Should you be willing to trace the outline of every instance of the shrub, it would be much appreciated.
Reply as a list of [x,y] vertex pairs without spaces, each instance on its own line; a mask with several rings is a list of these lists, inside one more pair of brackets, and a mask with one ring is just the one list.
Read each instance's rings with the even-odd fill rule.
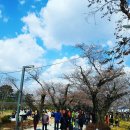
[[93,124],[92,122],[91,124],[88,124],[87,128],[86,126],[86,130],[95,130],[97,128],[100,130],[111,130],[111,129],[108,125],[101,123]]
[[10,117],[11,116],[7,115],[1,118],[2,123],[10,123],[11,122]]
[[130,126],[128,126],[128,130],[130,130]]

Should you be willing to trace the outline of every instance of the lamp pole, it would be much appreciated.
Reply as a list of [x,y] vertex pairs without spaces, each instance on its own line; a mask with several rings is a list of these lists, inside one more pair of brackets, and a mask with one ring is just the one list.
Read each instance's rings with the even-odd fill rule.
[[25,69],[27,68],[31,68],[35,66],[30,65],[32,66],[23,66],[22,71],[21,79],[19,92],[17,105],[17,109],[16,120],[16,130],[19,130],[19,116],[21,105],[22,96],[23,86],[24,81]]
[[128,29],[130,29],[130,25],[123,25],[123,28]]

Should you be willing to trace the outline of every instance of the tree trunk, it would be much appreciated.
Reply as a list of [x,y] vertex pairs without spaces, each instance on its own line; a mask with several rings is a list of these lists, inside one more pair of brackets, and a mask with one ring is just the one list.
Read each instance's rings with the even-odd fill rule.
[[104,106],[107,107],[98,112],[98,116],[99,122],[104,123],[105,119],[105,117],[109,109],[109,107],[108,106]]
[[98,121],[98,101],[96,97],[96,94],[94,94],[93,96],[92,94],[92,98],[93,108],[93,112],[92,115],[93,113],[92,118],[93,123],[97,123]]
[[104,123],[104,121],[106,113],[104,112],[99,112],[98,115],[98,122],[103,123]]
[[107,113],[111,105],[111,102],[107,100],[102,107],[101,111],[99,108],[99,104],[98,100],[96,96],[97,96],[97,93],[93,93],[92,98],[93,108],[93,112],[95,119],[94,118],[94,123],[98,123],[99,122],[104,123],[104,120],[105,116]]

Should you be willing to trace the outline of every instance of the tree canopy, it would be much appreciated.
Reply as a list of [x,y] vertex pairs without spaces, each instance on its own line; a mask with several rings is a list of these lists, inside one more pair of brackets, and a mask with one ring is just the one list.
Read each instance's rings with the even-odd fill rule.
[[[89,2],[88,8],[94,7],[90,13],[93,14],[99,13],[97,12],[100,11],[102,12],[102,14],[101,18],[106,17],[108,17],[108,20],[111,21],[112,16],[115,15],[119,16],[120,15],[119,19],[117,19],[117,27],[116,25],[114,34],[117,40],[117,44],[116,42],[115,45],[113,49],[109,51],[109,55],[112,55],[111,60],[115,60],[119,59],[118,64],[122,64],[124,61],[124,56],[126,56],[130,54],[130,39],[129,35],[124,35],[125,30],[126,32],[125,28],[129,29],[130,28],[129,24],[130,16],[130,9],[129,4],[130,4],[128,0],[88,0]],[[129,25],[124,25],[125,23]]]
[[82,44],[78,46],[81,50],[84,58],[87,60],[89,67],[85,68],[82,66],[78,66],[77,64],[77,67],[74,72],[69,75],[66,75],[65,78],[69,80],[74,86],[76,86],[82,90],[87,95],[89,95],[91,100],[93,104],[93,108],[92,112],[93,112],[96,118],[96,121],[100,121],[103,122],[105,114],[107,113],[113,102],[122,97],[128,94],[129,80],[125,75],[125,73],[122,67],[118,67],[115,65],[113,64],[112,66],[114,67],[109,67],[112,65],[110,64],[102,64],[99,62],[105,58],[102,54],[103,54],[103,50],[100,49],[96,46],[88,46],[84,44]]

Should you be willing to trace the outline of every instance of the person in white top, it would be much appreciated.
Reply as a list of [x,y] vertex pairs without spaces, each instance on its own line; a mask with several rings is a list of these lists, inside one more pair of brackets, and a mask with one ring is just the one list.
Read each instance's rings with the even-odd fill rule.
[[49,117],[49,124],[51,120],[51,113],[49,109],[47,112],[47,113]]

